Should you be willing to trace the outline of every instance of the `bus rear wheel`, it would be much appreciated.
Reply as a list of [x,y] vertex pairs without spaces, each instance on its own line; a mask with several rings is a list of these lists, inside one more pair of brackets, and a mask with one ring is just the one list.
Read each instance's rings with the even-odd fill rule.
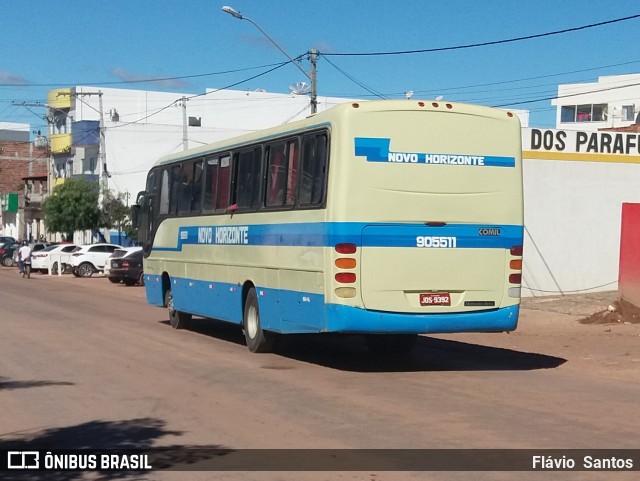
[[192,317],[191,314],[186,313],[178,311],[174,308],[173,301],[172,290],[168,289],[165,294],[164,302],[169,311],[169,319],[171,327],[175,329],[182,329],[187,327],[190,322]]
[[262,353],[273,352],[276,340],[276,334],[268,331],[264,331],[261,326],[258,301],[255,289],[252,287],[248,292],[245,304],[244,311],[243,330],[247,345],[250,351],[254,353]]

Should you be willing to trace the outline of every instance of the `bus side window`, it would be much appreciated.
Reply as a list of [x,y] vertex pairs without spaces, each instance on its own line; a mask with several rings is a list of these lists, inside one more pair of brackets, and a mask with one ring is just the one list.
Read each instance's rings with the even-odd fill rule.
[[171,167],[171,173],[169,203],[169,215],[175,215],[177,211],[179,190],[180,185],[181,181],[181,167],[179,165]]
[[299,205],[318,205],[322,203],[324,195],[327,159],[327,138],[326,134],[322,133],[304,137],[302,145],[301,174],[299,200]]
[[192,193],[191,206],[190,210],[192,214],[199,214],[201,210],[202,191],[203,183],[203,161],[199,159],[194,165],[194,173]]
[[287,192],[285,205],[290,206],[295,204],[297,191],[299,164],[299,157],[298,140],[288,142],[288,154],[287,177],[287,183],[286,190]]
[[229,207],[230,203],[231,168],[231,158],[229,154],[220,158],[220,161],[218,177],[218,186],[216,196],[216,210],[223,211]]
[[216,195],[218,180],[218,176],[219,158],[215,157],[206,158],[204,188],[204,200],[203,209],[206,211],[212,211],[216,209]]
[[281,206],[284,204],[285,194],[286,170],[285,143],[271,145],[268,151],[268,163],[266,181],[266,193],[265,206]]
[[169,188],[170,184],[169,179],[169,172],[166,168],[162,172],[162,177],[161,179],[160,192],[159,215],[167,215],[169,211],[169,201],[170,193]]
[[179,214],[189,214],[190,212],[194,177],[193,176],[194,166],[193,162],[185,162],[182,166],[180,174],[179,191],[179,206],[178,204]]
[[262,173],[261,164],[262,164],[261,147],[252,149],[236,154],[237,164],[235,174],[235,202],[240,209],[254,209],[258,207],[260,197]]
[[146,190],[147,194],[156,194],[158,191],[158,179],[160,171],[156,168],[151,170],[148,177],[146,186]]

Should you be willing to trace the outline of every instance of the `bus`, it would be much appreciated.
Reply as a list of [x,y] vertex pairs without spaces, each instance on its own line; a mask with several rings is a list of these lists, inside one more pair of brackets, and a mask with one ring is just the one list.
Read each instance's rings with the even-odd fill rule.
[[151,305],[168,308],[170,324],[175,328],[187,327],[193,315],[235,323],[242,328],[250,352],[272,352],[280,335],[306,333],[340,333],[364,335],[370,347],[388,352],[410,352],[419,334],[511,331],[516,329],[520,303],[523,235],[523,194],[520,121],[512,112],[481,106],[441,101],[385,100],[346,103],[296,122],[163,157],[149,171],[145,190],[138,194],[134,215],[143,252],[146,299]]

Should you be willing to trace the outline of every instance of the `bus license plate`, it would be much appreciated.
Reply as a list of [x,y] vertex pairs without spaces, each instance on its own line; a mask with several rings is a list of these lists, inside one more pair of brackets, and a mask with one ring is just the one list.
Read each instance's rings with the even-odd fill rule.
[[424,293],[420,294],[420,306],[434,306],[432,305],[451,306],[451,300],[450,293],[446,292],[441,292],[437,293]]

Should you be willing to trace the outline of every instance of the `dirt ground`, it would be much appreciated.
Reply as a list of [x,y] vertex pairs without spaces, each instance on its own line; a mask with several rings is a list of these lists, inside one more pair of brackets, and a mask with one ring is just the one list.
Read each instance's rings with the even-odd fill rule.
[[583,324],[640,324],[640,308],[620,298],[617,290],[601,292],[566,295],[522,298],[522,308],[537,311],[546,311],[580,317],[579,322]]
[[579,321],[585,324],[616,324],[620,323],[625,324],[635,324],[640,323],[640,308],[622,299],[619,299],[608,305],[606,309],[595,313]]

